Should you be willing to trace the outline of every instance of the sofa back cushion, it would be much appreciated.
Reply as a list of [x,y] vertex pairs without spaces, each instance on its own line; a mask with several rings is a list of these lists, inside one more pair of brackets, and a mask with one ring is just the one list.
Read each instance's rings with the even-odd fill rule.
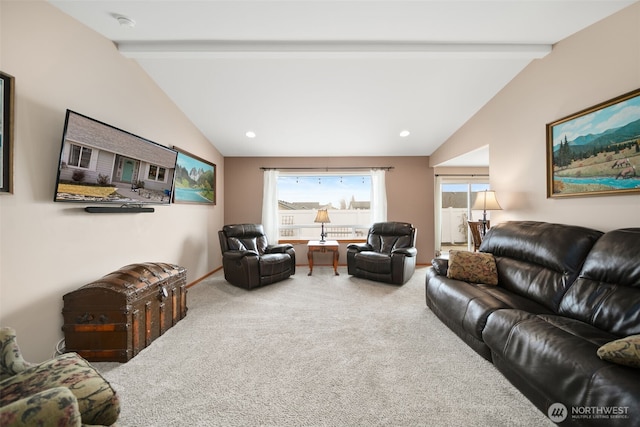
[[640,227],[609,231],[598,240],[589,254],[577,279],[564,296],[560,305],[560,313],[593,325],[600,329],[622,336],[640,334]]
[[367,239],[367,243],[372,246],[373,251],[388,254],[393,250],[403,248],[409,248],[415,246],[415,236],[416,232],[414,227],[410,223],[398,222],[382,222],[373,224],[369,231]]
[[532,221],[511,221],[496,225],[489,230],[480,247],[479,251],[492,253],[495,257],[498,273],[499,285],[515,293],[531,299],[556,312],[566,290],[576,278],[588,253],[603,233],[599,231],[583,227]]
[[225,225],[222,230],[225,238],[221,238],[221,241],[224,245],[222,250],[246,250],[253,251],[261,255],[265,253],[268,243],[262,224],[234,224],[232,225]]

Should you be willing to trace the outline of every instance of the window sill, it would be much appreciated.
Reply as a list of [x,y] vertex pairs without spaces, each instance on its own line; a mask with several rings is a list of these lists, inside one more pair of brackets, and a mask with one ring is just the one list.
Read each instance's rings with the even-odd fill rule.
[[[280,244],[288,243],[293,244],[307,244],[311,240],[318,240],[318,238],[312,238],[308,239],[281,239],[277,242]],[[366,242],[366,239],[344,238],[337,238],[327,237],[327,240],[335,240],[341,243],[362,243]]]

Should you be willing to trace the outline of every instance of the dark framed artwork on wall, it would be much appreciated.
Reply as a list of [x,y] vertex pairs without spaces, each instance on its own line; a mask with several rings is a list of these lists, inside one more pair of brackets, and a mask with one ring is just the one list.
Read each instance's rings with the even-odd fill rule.
[[13,193],[13,144],[14,122],[14,77],[0,71],[0,97],[1,101],[0,106],[0,193]]
[[174,183],[173,202],[179,203],[216,205],[216,165],[199,157],[174,146],[173,148],[178,153]]
[[546,125],[547,153],[547,198],[557,198],[579,196],[628,194],[640,194],[640,88]]

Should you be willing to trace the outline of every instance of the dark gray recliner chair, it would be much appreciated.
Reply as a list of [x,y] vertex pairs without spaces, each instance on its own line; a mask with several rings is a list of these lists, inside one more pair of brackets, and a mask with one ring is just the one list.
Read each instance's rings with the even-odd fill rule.
[[262,224],[234,224],[225,226],[218,232],[223,258],[223,266],[225,278],[229,283],[242,288],[249,289],[274,283],[286,279],[295,273],[295,252],[292,244],[285,244],[269,245]]
[[366,243],[352,243],[347,246],[347,260],[348,274],[367,279],[399,285],[406,283],[414,275],[415,270],[417,251],[415,247],[416,230],[411,224],[402,222],[381,222],[374,224],[369,230]]

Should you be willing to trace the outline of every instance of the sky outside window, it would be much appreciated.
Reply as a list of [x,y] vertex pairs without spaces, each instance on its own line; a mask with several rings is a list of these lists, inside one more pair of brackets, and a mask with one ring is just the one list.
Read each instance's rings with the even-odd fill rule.
[[330,204],[336,209],[340,209],[343,200],[347,207],[352,198],[358,201],[370,201],[371,191],[371,177],[368,175],[345,175],[285,176],[282,175],[278,177],[278,199],[284,201],[293,203],[308,202],[317,202],[322,206]]

